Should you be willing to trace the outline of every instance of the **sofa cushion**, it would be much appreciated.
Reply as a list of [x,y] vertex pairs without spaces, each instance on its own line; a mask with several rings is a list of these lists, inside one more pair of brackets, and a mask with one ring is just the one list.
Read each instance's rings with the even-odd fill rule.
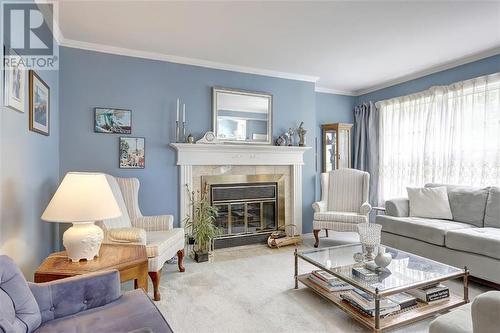
[[454,221],[472,224],[478,227],[482,227],[484,222],[485,211],[487,199],[488,199],[489,187],[484,188],[467,186],[432,184],[426,184],[425,187],[437,187],[446,186],[448,193],[448,197],[453,218]]
[[127,332],[140,329],[144,330],[149,328],[153,332],[163,332],[167,333],[172,332],[172,330],[162,315],[149,298],[140,288],[126,293],[116,301],[103,306],[80,312],[76,314],[46,322],[35,331],[37,333],[44,333],[63,332],[67,333],[88,332]]
[[407,191],[409,200],[409,216],[427,218],[444,219],[451,220],[453,217],[451,211],[446,187],[427,188],[415,188],[407,187]]
[[500,259],[500,229],[486,227],[488,228],[471,228],[449,231],[446,235],[446,246],[449,248],[462,251],[474,253],[491,257],[496,259]]
[[473,228],[473,226],[469,224],[446,220],[432,219],[412,217],[395,217],[378,215],[375,222],[382,225],[382,231],[391,233],[407,237],[442,246],[445,246],[445,235],[450,230],[469,228]]
[[8,256],[0,255],[0,331],[19,333],[31,332],[39,326],[41,322],[41,315],[36,301],[25,279],[17,265]]
[[314,214],[314,220],[319,221],[341,222],[348,223],[367,223],[367,216],[363,215],[359,215],[358,213],[348,212],[319,212]]
[[183,228],[175,228],[170,230],[164,231],[156,231],[148,232],[146,237],[147,241],[146,247],[148,258],[156,257],[163,253],[168,252],[172,253],[172,258],[177,251],[184,248],[185,237]]
[[492,186],[490,189],[486,206],[486,209],[484,221],[484,227],[491,227],[500,228],[500,187]]

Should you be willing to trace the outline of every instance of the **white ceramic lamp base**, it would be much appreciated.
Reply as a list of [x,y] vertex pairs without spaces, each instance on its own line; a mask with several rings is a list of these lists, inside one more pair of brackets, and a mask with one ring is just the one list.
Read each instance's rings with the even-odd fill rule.
[[98,256],[101,243],[104,235],[102,229],[94,224],[94,222],[81,222],[72,224],[74,225],[64,232],[63,237],[63,244],[66,250],[68,256],[71,261],[76,262],[82,259],[93,260],[95,256]]

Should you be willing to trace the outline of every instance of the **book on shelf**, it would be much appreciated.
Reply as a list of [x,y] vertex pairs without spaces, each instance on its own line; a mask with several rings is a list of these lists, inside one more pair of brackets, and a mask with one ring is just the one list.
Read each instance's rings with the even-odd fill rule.
[[325,290],[330,292],[350,290],[354,288],[354,287],[340,279],[335,277],[327,272],[321,271],[314,271],[308,275],[308,279]]
[[417,303],[417,298],[407,293],[403,292],[401,293],[389,296],[388,297],[390,300],[400,305],[401,310],[403,310],[416,305]]
[[[346,292],[340,294],[340,297],[354,307],[364,313],[370,316],[375,316],[375,302],[372,296],[367,294],[360,290],[354,288],[354,290]],[[380,299],[380,316],[385,316],[401,309],[400,305],[386,298]]]
[[427,303],[447,298],[450,296],[449,292],[449,288],[442,284],[433,284],[435,285],[424,286],[426,287],[412,289],[407,291],[407,293],[415,297],[419,300],[423,302]]

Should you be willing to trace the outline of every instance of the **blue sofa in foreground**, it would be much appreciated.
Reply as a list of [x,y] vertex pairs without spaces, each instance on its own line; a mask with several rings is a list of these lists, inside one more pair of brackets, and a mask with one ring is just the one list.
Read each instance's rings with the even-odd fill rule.
[[0,255],[0,333],[44,333],[49,332],[68,333],[101,332],[132,332],[136,333],[163,332],[168,333],[173,331],[160,312],[141,288],[121,294],[119,275],[118,271],[101,272],[68,278],[45,283],[36,284],[27,282],[17,266],[8,256]]

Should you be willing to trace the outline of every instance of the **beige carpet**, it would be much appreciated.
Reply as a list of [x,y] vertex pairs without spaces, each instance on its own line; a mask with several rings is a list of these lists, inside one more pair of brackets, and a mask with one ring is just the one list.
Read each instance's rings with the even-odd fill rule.
[[[175,265],[166,264],[163,271],[161,286],[162,300],[157,304],[176,333],[191,332],[269,332],[371,332],[339,309],[304,286],[294,289],[293,272],[294,267],[293,246],[272,251],[262,244],[216,251],[214,262],[197,264],[188,258],[185,273],[178,272]],[[331,246],[356,241],[356,236],[348,233],[338,234],[332,233],[329,239],[322,239],[321,246]],[[429,319],[391,332],[427,332],[429,322],[433,319]],[[484,287],[472,284],[470,291],[471,298],[487,290]],[[448,284],[457,294],[462,292],[462,286],[455,281]],[[313,267],[303,261],[299,261],[299,267],[302,272],[310,271]],[[313,242],[311,236],[307,236],[301,248],[311,247]]]

